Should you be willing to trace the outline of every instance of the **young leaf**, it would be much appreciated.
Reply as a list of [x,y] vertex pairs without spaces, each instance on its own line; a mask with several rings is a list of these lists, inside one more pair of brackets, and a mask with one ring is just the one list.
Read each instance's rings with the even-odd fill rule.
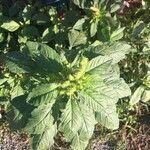
[[2,28],[11,32],[13,32],[19,29],[20,25],[16,22],[12,20],[10,21],[5,22],[1,25],[1,29]]
[[141,100],[144,102],[148,102],[150,99],[150,89],[148,90],[145,89],[142,96]]
[[82,30],[84,22],[85,22],[85,18],[81,18],[83,19],[79,19],[75,24],[73,27],[74,30]]
[[87,39],[86,35],[82,32],[80,32],[76,30],[71,30],[68,35],[69,39],[69,43],[71,48],[72,48],[79,45],[86,44],[87,40]]
[[90,33],[91,37],[92,37],[96,34],[98,26],[98,20],[94,21],[91,23],[90,29]]
[[133,94],[130,100],[130,104],[133,105],[134,105],[140,101],[143,93],[144,91],[144,87],[143,86],[139,86]]
[[123,31],[124,31],[125,28],[119,28],[119,29],[113,32],[110,37],[110,41],[114,42],[115,41],[120,40],[124,35]]

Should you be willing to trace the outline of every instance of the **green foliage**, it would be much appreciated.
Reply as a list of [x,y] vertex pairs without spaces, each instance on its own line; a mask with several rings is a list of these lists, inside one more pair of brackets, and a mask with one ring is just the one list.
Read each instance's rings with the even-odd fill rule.
[[0,106],[5,106],[8,120],[12,129],[30,134],[30,143],[33,150],[45,150],[54,144],[54,139],[60,131],[73,150],[83,150],[87,147],[89,140],[92,136],[96,123],[111,130],[115,130],[119,128],[119,117],[117,111],[118,104],[120,110],[124,108],[124,104],[118,102],[118,100],[131,95],[129,104],[134,105],[141,101],[144,103],[150,101],[150,78],[149,74],[150,34],[149,12],[148,1],[143,8],[127,11],[124,17],[117,16],[116,12],[120,7],[122,0],[105,1],[91,0],[72,0],[68,10],[67,6],[63,6],[63,11],[65,12],[64,19],[59,18],[55,7],[42,4],[42,1],[19,1],[0,2]]
[[[26,115],[24,116],[19,110],[18,115],[22,117],[15,118],[15,122],[20,122],[20,118],[24,123],[25,121],[25,126],[23,130],[28,132],[32,135],[31,140],[32,145],[33,149],[46,149],[53,144],[53,138],[57,131],[62,131],[64,135],[68,142],[71,142],[72,149],[85,149],[88,143],[88,141],[92,136],[95,124],[99,123],[104,126],[111,129],[116,129],[119,127],[119,123],[118,116],[116,112],[116,104],[119,98],[125,97],[130,95],[130,90],[124,80],[120,78],[118,73],[113,69],[116,64],[111,57],[107,56],[99,56],[95,57],[88,62],[88,58],[81,56],[79,58],[79,64],[74,64],[73,68],[69,68],[57,57],[59,56],[56,52],[46,45],[40,44],[41,43],[27,42],[29,54],[28,57],[31,57],[37,66],[40,66],[39,61],[47,60],[47,67],[51,69],[54,68],[50,65],[56,62],[61,64],[63,69],[60,71],[57,66],[55,70],[55,74],[61,74],[59,81],[56,78],[55,82],[49,81],[47,84],[45,79],[42,83],[32,88],[32,90],[28,91],[28,95],[25,101],[33,107],[33,109],[30,116]],[[59,98],[59,104],[63,103],[63,97],[65,97],[65,105],[63,109],[62,109],[57,106],[60,114],[56,119],[54,115],[56,110],[53,108],[58,100]],[[12,70],[12,65],[17,68],[22,65],[18,64],[21,60],[17,59],[18,60],[13,62],[6,66],[11,72],[11,68]],[[11,111],[17,111],[17,105],[13,106]],[[14,56],[10,56],[5,58],[7,63],[7,59],[14,58]],[[13,69],[19,74],[21,70]],[[22,93],[18,93],[15,97],[22,95]],[[70,82],[70,74],[73,77]],[[33,49],[35,44],[37,49]],[[55,124],[58,124],[58,128],[56,128]],[[46,143],[47,139],[49,139],[49,143]],[[63,72],[67,69],[67,73]],[[51,133],[47,133],[48,129]],[[62,90],[64,92],[61,94]],[[27,107],[24,109],[28,109]]]

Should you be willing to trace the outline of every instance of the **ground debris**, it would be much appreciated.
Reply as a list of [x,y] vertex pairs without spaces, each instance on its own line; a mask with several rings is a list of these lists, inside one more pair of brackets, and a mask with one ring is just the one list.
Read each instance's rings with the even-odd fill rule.
[[29,145],[28,139],[26,135],[15,133],[17,132],[11,132],[8,126],[9,125],[4,124],[0,126],[0,150],[30,150]]

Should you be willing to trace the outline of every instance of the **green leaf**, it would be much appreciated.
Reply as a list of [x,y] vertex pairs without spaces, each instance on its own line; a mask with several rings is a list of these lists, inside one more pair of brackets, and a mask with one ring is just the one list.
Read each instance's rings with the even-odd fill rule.
[[[93,111],[90,109],[85,105],[77,101],[75,100],[77,99],[73,99],[69,101],[68,102],[66,109],[67,107],[67,111],[65,108],[64,110],[64,114],[62,114],[62,118],[64,122],[63,122],[62,126],[60,126],[61,131],[65,133],[64,134],[67,140],[71,142],[71,147],[75,150],[84,150],[86,147],[88,143],[88,141],[91,137],[93,133],[94,129],[94,125],[96,124],[95,117]],[[69,112],[69,118],[68,116],[67,118],[67,114],[65,111]],[[73,105],[74,107],[71,107],[71,103]],[[73,120],[76,118],[78,120]],[[71,114],[73,115],[71,118]],[[72,129],[71,127],[73,127],[73,131]],[[73,110],[71,110],[71,109],[75,109]],[[79,124],[79,125],[77,124],[78,122]],[[78,115],[80,116],[75,116]],[[67,124],[68,121],[68,126]]]
[[85,6],[85,2],[89,1],[87,0],[73,0],[73,3],[78,6],[82,8],[86,7]]
[[28,96],[27,101],[31,104],[35,106],[37,106],[50,103],[55,101],[58,93],[56,89],[57,89],[58,85],[59,84],[52,83],[50,84],[43,84],[39,86],[38,86],[31,91]]
[[[84,92],[80,93],[80,99],[87,105],[96,112],[97,118],[96,118],[99,123],[104,126],[110,129],[117,129],[119,126],[119,120],[117,115],[116,112],[115,104],[117,100],[110,96],[111,95],[105,95],[109,93],[109,89],[106,93],[102,91],[100,92],[102,93],[94,92],[95,91],[89,92]],[[103,88],[100,89],[103,90]]]
[[126,57],[126,53],[127,55],[131,50],[131,46],[126,43],[122,42],[114,42],[112,43],[107,43],[102,45],[98,45],[91,48],[91,51],[98,55],[108,56],[108,57],[112,58],[112,62],[113,64],[118,63],[118,62]]
[[44,43],[48,43],[49,42],[54,38],[55,34],[52,28],[48,28],[43,32],[42,36],[42,40]]
[[39,33],[38,29],[34,26],[25,26],[21,31],[22,35],[27,37],[30,38],[36,37],[40,36]]
[[146,26],[146,24],[142,21],[137,21],[137,22],[134,26],[134,28],[132,32],[132,37],[137,38],[144,30]]
[[144,102],[148,102],[150,99],[150,89],[148,90],[145,89],[142,96],[141,100]]
[[51,114],[51,109],[52,105],[50,104],[48,105],[46,105],[40,106],[32,111],[31,116],[28,121],[26,126],[25,129],[26,130],[32,134],[31,143],[33,149],[40,150],[44,150],[49,148],[54,142],[54,137],[56,133],[56,126],[53,122],[54,120]]
[[112,90],[114,94],[115,95],[119,98],[121,98],[126,97],[131,95],[131,91],[127,83],[125,83],[124,79],[120,78],[117,79],[116,77],[112,77],[112,78],[107,79],[105,83],[108,87],[108,89],[112,89]]
[[119,4],[115,3],[111,5],[111,13],[113,13],[117,11],[120,7],[120,2]]
[[26,55],[22,53],[18,52],[11,52],[7,54],[6,54],[4,58],[4,63],[7,69],[8,67],[9,71],[13,72],[14,73],[28,73],[33,71],[34,69],[34,64],[30,58]]
[[2,28],[11,32],[13,32],[19,29],[20,25],[16,22],[12,20],[10,21],[5,22],[1,25],[1,29]]
[[86,80],[87,80],[88,84],[83,91],[81,91],[78,93],[80,101],[84,103],[90,108],[94,111],[96,112],[97,120],[100,124],[110,129],[117,129],[119,126],[119,121],[118,116],[116,112],[116,106],[115,106],[119,99],[130,95],[131,93],[130,89],[123,79],[119,78],[119,76],[115,76],[114,74],[110,72],[110,73],[106,75],[102,78],[100,73],[97,72],[98,75],[90,74]]
[[60,62],[60,57],[59,55],[55,50],[48,46],[48,45],[36,42],[28,41],[27,44],[27,46],[31,56],[38,55],[42,55],[45,59],[49,59],[56,60],[58,62]]
[[98,26],[98,20],[97,20],[95,22],[94,20],[91,24],[90,31],[91,38],[92,37],[96,34]]
[[86,105],[79,103],[80,111],[83,121],[82,127],[76,134],[73,138],[72,140],[71,147],[76,150],[84,150],[87,146],[89,142],[89,139],[92,137],[94,129],[96,123],[95,118],[93,111],[86,106]]
[[38,70],[40,70],[46,74],[55,73],[57,73],[62,70],[61,60],[59,54],[53,49],[45,44],[34,42],[29,41],[28,43],[27,41],[27,47],[30,55],[35,61],[38,67]]
[[61,130],[65,131],[66,132],[70,132],[72,130],[73,133],[75,133],[80,129],[82,124],[82,120],[79,107],[77,102],[76,101],[71,99],[71,100],[68,101],[66,105],[66,107],[62,114],[61,119]]
[[[105,72],[109,66],[110,68],[111,64],[111,58],[110,58],[106,56],[100,56],[96,57],[91,60],[90,61],[87,66],[86,71],[86,72],[91,73],[89,72],[94,72],[95,70],[100,73],[101,71],[102,73],[104,69]],[[101,68],[100,69],[100,70],[97,69]]]
[[36,134],[32,136],[34,137],[32,137],[30,142],[32,146],[33,149],[38,150],[45,150],[51,147],[54,143],[54,137],[56,133],[55,126],[50,124],[52,123],[50,121],[49,123],[49,127],[45,128],[41,134]]
[[11,99],[15,99],[14,98],[19,96],[24,95],[24,91],[19,82],[15,87],[14,86],[11,92],[10,91],[11,97]]
[[35,14],[32,18],[32,20],[36,22],[36,24],[41,25],[50,23],[50,20],[48,15],[43,13],[35,13]]
[[58,84],[52,83],[48,84],[43,84],[36,87],[32,89],[32,90],[29,94],[27,99],[30,100],[32,98],[34,98],[48,93],[54,90],[58,87]]
[[115,41],[120,40],[124,35],[124,29],[126,28],[122,27],[124,28],[120,28],[113,32],[110,37],[110,41],[114,42]]
[[86,44],[87,40],[87,39],[86,35],[82,32],[75,30],[71,30],[68,35],[69,39],[69,43],[71,48],[72,48],[76,46],[83,45],[81,44]]
[[131,105],[134,105],[140,101],[145,88],[143,87],[145,86],[139,86],[135,91],[131,97],[130,102]]
[[12,100],[10,102],[7,109],[7,120],[10,124],[11,129],[14,130],[22,130],[24,128],[29,117],[30,116],[33,109],[33,107],[27,103],[26,102],[26,95],[23,95],[16,97]]
[[102,26],[97,29],[98,31],[97,32],[97,36],[98,40],[103,41],[101,42],[106,42],[110,41],[110,27],[105,25],[106,26]]
[[7,80],[6,78],[2,78],[4,79],[0,79],[0,85],[4,84]]
[[[119,128],[119,121],[118,114],[116,112],[116,106],[114,105],[107,105],[106,110],[105,108],[105,113],[104,111],[100,111],[96,112],[96,117],[95,115],[97,122],[98,120],[98,123],[107,128],[110,129],[114,130]],[[107,111],[107,115],[106,113]]]
[[83,29],[83,25],[85,22],[85,18],[81,18],[83,19],[80,19],[77,21],[73,27],[74,30],[82,30]]

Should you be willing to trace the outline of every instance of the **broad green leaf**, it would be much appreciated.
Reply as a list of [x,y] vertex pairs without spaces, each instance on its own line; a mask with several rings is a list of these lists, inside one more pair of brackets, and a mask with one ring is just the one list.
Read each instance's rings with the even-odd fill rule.
[[31,143],[33,149],[40,150],[44,150],[49,148],[54,142],[54,137],[56,133],[56,127],[54,123],[53,125],[53,118],[51,114],[51,109],[52,105],[50,103],[49,105],[41,106],[40,106],[32,111],[30,119],[29,119],[25,128],[25,130],[26,130],[32,134]]
[[[23,9],[23,7],[22,2],[20,1],[15,1],[13,5],[10,7],[8,13],[9,11],[9,16],[11,17],[15,17],[13,16],[17,15],[17,12],[18,14],[22,6]],[[9,1],[9,3],[10,3],[10,2]]]
[[[31,113],[30,119],[29,117],[25,128],[24,129],[24,130],[32,133],[33,134],[41,134],[39,133],[43,132],[43,128],[45,128],[49,122],[50,118],[52,118],[51,115],[51,109],[53,105],[54,101],[54,99],[50,104],[46,105],[41,105],[33,110]],[[39,127],[40,125],[40,129]],[[36,130],[37,129],[39,130]]]
[[103,41],[101,42],[106,42],[110,41],[110,27],[105,25],[106,26],[102,26],[97,29],[98,31],[97,32],[97,36],[98,40]]
[[62,70],[61,60],[59,54],[53,49],[45,44],[34,42],[29,41],[28,43],[27,41],[27,47],[29,51],[30,56],[34,59],[37,66],[38,66],[38,70],[41,70],[39,71],[46,73],[44,74],[57,73]]
[[123,34],[125,28],[119,28],[119,29],[113,32],[110,37],[110,41],[114,42],[115,41],[119,40],[124,36],[124,32]]
[[13,88],[11,92],[10,91],[11,97],[12,100],[14,98],[20,96],[24,94],[24,91],[20,84],[19,83],[14,87]]
[[7,120],[10,124],[11,129],[14,130],[22,130],[24,128],[29,117],[30,116],[33,109],[33,107],[27,103],[26,102],[26,96],[24,95],[16,97],[12,100],[11,100],[8,106],[7,111]]
[[91,51],[95,53],[96,54],[106,56],[112,58],[112,62],[113,64],[118,63],[118,62],[126,57],[126,53],[127,55],[131,50],[131,46],[126,43],[122,42],[115,42],[113,43],[109,43],[92,47]]
[[117,76],[115,76],[111,73],[107,76],[104,77],[106,78],[101,78],[101,76],[94,76],[92,73],[90,80],[90,84],[82,91],[81,91],[78,93],[80,101],[81,101],[84,103],[96,112],[97,116],[97,121],[102,125],[110,129],[117,129],[119,125],[119,121],[118,116],[116,112],[116,106],[115,106],[119,99],[130,95],[131,93],[129,86],[127,85],[123,79],[121,79]]
[[[96,112],[96,117],[95,115],[97,122],[98,120],[98,123],[107,128],[110,129],[114,130],[119,128],[119,118],[117,113],[116,112],[116,106],[114,105],[108,105],[106,108],[106,109],[105,112],[103,111],[100,111]],[[105,114],[106,111],[107,113],[107,116],[106,113]]]
[[115,3],[111,5],[111,13],[113,13],[117,11],[120,7],[120,3],[118,4]]
[[33,149],[38,150],[45,150],[50,148],[54,143],[54,137],[56,133],[56,130],[54,125],[51,125],[51,122],[49,122],[49,126],[46,127],[41,134],[36,134],[32,136],[34,137],[32,137],[30,142],[32,146]]
[[88,140],[90,139],[92,135],[94,130],[94,126],[96,123],[94,114],[92,110],[90,109],[85,105],[84,104],[77,101],[76,100],[77,99],[73,99],[71,100],[76,101],[75,103],[77,104],[76,107],[77,107],[78,104],[78,106],[78,110],[79,110],[78,114],[79,114],[78,118],[80,118],[80,123],[79,121],[80,127],[78,130],[79,131],[73,132],[75,131],[70,128],[69,128],[66,130],[62,130],[64,133],[65,139],[66,137],[67,141],[70,141],[71,143],[71,147],[74,149],[84,150],[88,144]]
[[78,30],[82,30],[83,26],[83,25],[85,22],[85,18],[81,18],[83,19],[79,19],[75,24],[73,27],[73,29]]
[[5,22],[1,25],[1,29],[2,28],[11,32],[13,32],[19,29],[20,25],[16,22],[12,20],[10,21]]
[[146,26],[146,24],[142,21],[137,21],[137,22],[134,26],[134,28],[132,32],[132,36],[135,38],[137,38],[139,35],[140,34],[143,32]]
[[140,101],[143,93],[144,91],[144,87],[143,86],[139,86],[135,91],[131,97],[130,102],[131,105],[134,105]]
[[70,47],[72,48],[76,46],[83,45],[81,44],[86,44],[87,40],[87,39],[86,35],[82,32],[75,30],[71,30],[68,35]]
[[[116,113],[115,103],[117,100],[112,98],[110,95],[105,95],[109,93],[109,90],[107,93],[103,93],[103,91],[101,91],[101,93],[96,92],[92,91],[90,94],[89,90],[87,94],[87,92],[82,92],[80,95],[80,99],[87,105],[97,113],[97,118],[96,118],[99,123],[104,126],[110,129],[117,129],[119,125],[119,121],[118,117]],[[101,90],[103,90],[102,88]],[[114,105],[114,109],[113,107]]]
[[112,89],[112,90],[114,94],[115,95],[119,98],[121,98],[126,97],[131,95],[131,91],[127,83],[125,83],[125,82],[122,78],[118,79],[112,77],[112,78],[107,79],[105,83],[108,87],[108,89]]
[[107,70],[108,67],[111,66],[111,58],[110,58],[106,56],[100,56],[96,57],[89,61],[88,65],[86,69],[86,72],[89,72],[87,73],[92,72],[95,70],[98,70],[100,67],[100,70],[98,71],[99,73],[104,71]]
[[60,57],[59,55],[55,50],[48,46],[48,45],[36,42],[34,42],[28,41],[27,44],[27,46],[31,56],[37,55],[41,55],[44,56],[45,59],[49,59],[56,60],[58,62],[60,62]]
[[142,96],[141,100],[144,102],[146,102],[150,100],[150,89],[148,90],[145,89]]
[[70,132],[70,130],[73,130],[71,131],[75,133],[81,128],[82,122],[82,120],[79,107],[77,102],[76,101],[71,99],[71,100],[68,101],[65,109],[62,114],[61,119],[61,126],[62,130],[66,132]]
[[35,13],[35,14],[32,18],[32,20],[36,22],[36,24],[42,25],[45,24],[50,23],[50,20],[48,15],[43,13]]
[[73,138],[72,140],[71,147],[76,150],[84,150],[87,146],[89,142],[89,139],[92,137],[94,129],[96,123],[95,118],[93,111],[86,106],[86,105],[79,103],[80,112],[83,122],[81,129],[79,130]]
[[48,83],[50,84],[43,84],[36,87],[31,90],[33,91],[30,92],[28,96],[28,100],[31,100],[29,99],[34,98],[48,93],[54,90],[58,87],[58,84],[52,83]]
[[10,69],[8,70],[14,73],[27,73],[32,72],[35,68],[34,69],[34,64],[32,60],[26,55],[22,53],[18,52],[11,52],[7,54],[6,55],[4,58],[4,63],[7,69]]
[[44,84],[33,89],[32,92],[30,92],[27,99],[30,104],[36,106],[42,105],[46,104],[53,103],[55,102],[58,95],[58,93],[56,89],[58,86],[57,84],[53,83],[51,84]]

